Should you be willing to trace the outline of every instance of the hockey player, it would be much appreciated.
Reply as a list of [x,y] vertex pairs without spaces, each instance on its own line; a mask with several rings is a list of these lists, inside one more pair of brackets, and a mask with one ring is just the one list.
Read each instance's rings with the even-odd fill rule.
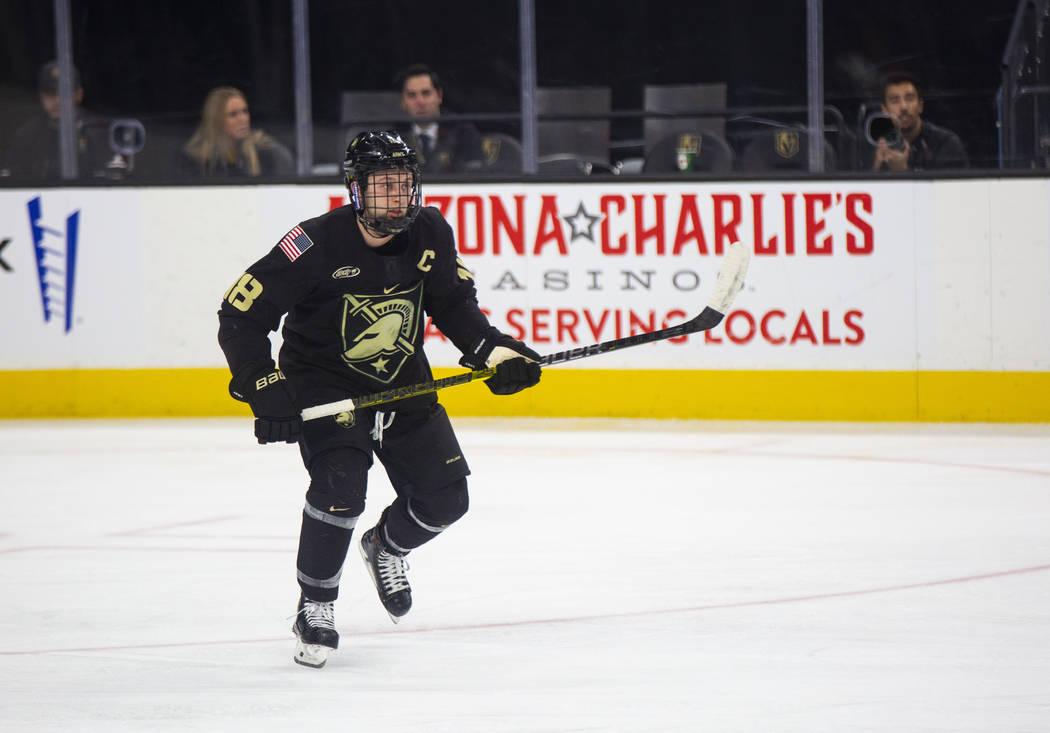
[[[309,475],[297,557],[297,576],[301,591],[293,630],[297,638],[295,662],[320,668],[339,641],[332,611],[352,533],[365,505],[367,473],[377,455],[397,493],[376,524],[361,535],[360,550],[383,605],[395,624],[412,605],[405,556],[443,531],[468,510],[467,465],[446,412],[433,393],[304,423],[299,412],[305,407],[433,379],[423,347],[425,313],[464,355],[459,363],[470,368],[496,367],[496,374],[485,382],[494,394],[509,395],[536,384],[540,378],[539,354],[491,326],[478,306],[472,274],[458,258],[452,230],[434,207],[421,207],[420,172],[415,154],[397,134],[373,131],[360,134],[347,147],[343,173],[351,204],[298,224],[228,289],[219,311],[219,341],[231,369],[230,395],[249,404],[255,417],[254,428],[259,443],[296,442]],[[273,360],[268,335],[286,314],[278,368]]]

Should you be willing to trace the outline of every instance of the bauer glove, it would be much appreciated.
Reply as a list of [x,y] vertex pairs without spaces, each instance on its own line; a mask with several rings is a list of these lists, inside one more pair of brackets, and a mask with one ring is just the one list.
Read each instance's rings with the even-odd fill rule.
[[460,360],[460,364],[471,369],[496,368],[496,375],[484,381],[492,393],[498,395],[510,395],[537,384],[541,377],[540,355],[521,342],[510,337],[491,327]]
[[302,427],[301,416],[294,404],[283,373],[271,363],[269,366],[259,369],[247,368],[230,382],[230,393],[234,398],[248,403],[255,417],[254,431],[259,444],[278,442],[297,443]]

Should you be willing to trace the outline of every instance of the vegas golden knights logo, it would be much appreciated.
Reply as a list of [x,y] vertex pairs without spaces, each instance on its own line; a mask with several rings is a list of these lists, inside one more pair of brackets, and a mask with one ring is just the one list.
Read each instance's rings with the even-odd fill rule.
[[789,159],[794,157],[798,154],[800,147],[800,137],[797,131],[786,130],[776,131],[774,142],[774,147],[777,154],[784,158]]
[[484,137],[481,142],[483,158],[488,165],[493,165],[499,160],[501,145],[501,140],[493,137]]
[[702,141],[702,136],[695,134],[683,134],[678,136],[677,149],[687,151],[699,155],[701,151]]
[[389,383],[395,378],[407,359],[415,353],[415,342],[420,326],[422,281],[414,287],[385,295],[344,295],[344,307],[342,321],[342,357],[348,367],[382,383]]

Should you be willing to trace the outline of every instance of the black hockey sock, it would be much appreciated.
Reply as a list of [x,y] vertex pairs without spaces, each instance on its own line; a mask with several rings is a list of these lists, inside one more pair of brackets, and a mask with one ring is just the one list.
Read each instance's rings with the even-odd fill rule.
[[407,551],[420,546],[434,538],[465,513],[467,506],[465,481],[461,481],[433,494],[430,498],[437,501],[430,502],[441,508],[443,517],[435,518],[424,502],[414,498],[410,500],[399,497],[385,510],[378,526],[384,533],[380,536],[396,551]]
[[307,598],[318,601],[334,601],[338,596],[339,581],[357,517],[345,517],[318,509],[307,502],[304,508],[297,559],[297,577],[300,585]]

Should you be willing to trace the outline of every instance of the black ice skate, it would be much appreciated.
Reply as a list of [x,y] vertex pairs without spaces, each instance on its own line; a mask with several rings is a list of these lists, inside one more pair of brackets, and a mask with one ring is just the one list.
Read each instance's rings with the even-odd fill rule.
[[301,595],[295,622],[292,629],[298,640],[294,658],[294,662],[310,667],[319,668],[325,665],[330,650],[338,648],[339,635],[334,626],[334,603],[312,601]]
[[395,624],[411,609],[411,589],[406,576],[407,565],[404,556],[393,551],[381,538],[376,527],[365,532],[361,540],[360,550],[379,595],[380,600]]

